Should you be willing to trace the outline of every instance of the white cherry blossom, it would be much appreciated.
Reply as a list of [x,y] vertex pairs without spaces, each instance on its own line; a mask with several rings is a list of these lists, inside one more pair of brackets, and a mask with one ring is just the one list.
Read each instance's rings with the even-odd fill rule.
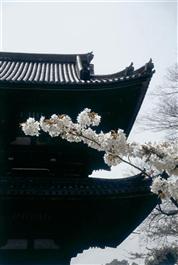
[[81,112],[80,112],[77,118],[77,122],[81,125],[82,128],[85,128],[89,126],[98,126],[100,122],[101,118],[97,113],[93,112],[91,112],[91,109],[87,108],[86,108]]
[[[21,124],[22,129],[26,135],[35,136],[39,136],[40,129],[41,130],[47,133],[52,137],[60,137],[70,142],[82,142],[90,147],[99,151],[103,151],[105,163],[109,166],[115,166],[123,162],[124,162],[134,167],[147,176],[153,177],[153,181],[151,187],[151,191],[156,194],[160,195],[160,197],[167,199],[171,197],[178,202],[178,140],[173,142],[152,143],[150,142],[141,145],[135,142],[131,143],[127,143],[125,133],[120,128],[116,131],[112,131],[105,133],[102,132],[98,133],[90,127],[93,126],[99,126],[101,118],[97,113],[93,112],[88,108],[86,108],[78,115],[76,123],[72,122],[71,118],[65,114],[59,115],[54,114],[48,119],[42,116],[39,122],[32,118],[28,118],[26,122]],[[130,162],[130,159],[134,159],[139,158],[142,162],[140,167]],[[165,171],[171,176],[167,179],[161,177],[161,173]],[[154,174],[158,174],[160,175],[154,178]],[[147,166],[143,168],[144,163]]]
[[172,177],[168,178],[167,183],[168,181],[168,185],[169,191],[171,195],[174,199],[178,201],[178,177],[176,176],[170,176]]
[[102,145],[102,147],[105,152],[109,152],[118,155],[126,155],[128,147],[126,140],[126,137],[123,131],[119,129],[117,132],[113,131],[110,132],[105,134],[104,139],[104,140],[101,145]]
[[39,136],[40,126],[39,127],[39,122],[37,121],[34,120],[36,119],[29,117],[26,122],[21,124],[22,130],[24,131],[25,135],[34,136]]
[[161,177],[161,176],[157,176],[159,177],[156,177],[153,181],[151,188],[151,191],[156,194],[160,195],[162,198],[166,198],[166,199],[171,197],[170,191],[169,190],[168,181]]
[[119,157],[110,153],[105,153],[104,155],[104,159],[105,163],[109,166],[115,166],[121,163],[122,162]]

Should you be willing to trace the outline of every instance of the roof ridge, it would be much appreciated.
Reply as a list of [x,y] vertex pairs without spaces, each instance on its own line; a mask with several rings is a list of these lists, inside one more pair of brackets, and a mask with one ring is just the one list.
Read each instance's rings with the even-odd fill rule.
[[40,53],[33,53],[5,52],[0,52],[0,60],[5,61],[5,60],[12,61],[21,61],[41,62],[48,62],[71,63],[75,63],[76,61],[76,57],[79,56],[80,56],[82,63],[83,61],[89,63],[90,63],[93,58],[93,54],[92,52],[80,54],[66,54]]

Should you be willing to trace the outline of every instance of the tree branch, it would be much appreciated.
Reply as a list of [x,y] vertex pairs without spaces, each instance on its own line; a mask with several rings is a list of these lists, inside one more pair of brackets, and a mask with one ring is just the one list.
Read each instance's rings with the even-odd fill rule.
[[158,208],[155,208],[163,214],[167,216],[172,216],[178,214],[178,210],[177,210],[166,212],[163,210],[162,209],[160,204],[158,204]]

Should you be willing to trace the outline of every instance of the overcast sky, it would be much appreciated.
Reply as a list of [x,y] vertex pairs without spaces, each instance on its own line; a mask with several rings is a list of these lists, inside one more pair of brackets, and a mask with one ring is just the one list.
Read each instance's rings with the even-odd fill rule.
[[[68,53],[83,53],[93,51],[95,57],[93,61],[96,73],[112,73],[121,70],[127,66],[133,61],[136,68],[145,64],[151,57],[155,65],[156,73],[153,78],[148,93],[141,110],[142,113],[149,112],[153,105],[150,104],[149,95],[156,87],[163,82],[163,77],[166,73],[166,69],[177,61],[176,55],[177,49],[177,26],[176,1],[141,1],[106,2],[94,3],[86,1],[80,2],[70,1],[69,3],[57,1],[33,1],[1,0],[1,6],[0,33],[1,38],[0,43],[2,51],[13,52]],[[77,259],[73,259],[72,264],[78,263],[83,264],[104,264],[121,255],[119,250],[90,250],[79,256]],[[131,139],[144,140],[153,139],[153,134],[150,132],[139,132],[136,127],[132,130]],[[118,173],[117,168],[112,171],[113,176],[117,176]],[[129,242],[124,243],[127,247]]]
[[[93,61],[96,73],[112,73],[123,69],[133,61],[136,68],[145,64],[152,56],[156,71],[151,83],[148,94],[154,91],[155,87],[161,83],[167,67],[176,62],[176,40],[177,36],[176,31],[176,2],[160,2],[162,1],[153,2],[149,1],[145,2],[123,2],[113,3],[109,2],[103,3],[90,3],[83,1],[83,3],[73,2],[68,3],[35,1],[2,0],[1,39],[1,50],[8,51],[25,52],[64,53],[82,53],[93,51],[94,55]],[[149,132],[138,134],[133,130],[131,136],[133,139],[146,140],[151,137],[156,137]],[[149,97],[147,97],[142,107],[142,113],[148,111],[150,103]]]

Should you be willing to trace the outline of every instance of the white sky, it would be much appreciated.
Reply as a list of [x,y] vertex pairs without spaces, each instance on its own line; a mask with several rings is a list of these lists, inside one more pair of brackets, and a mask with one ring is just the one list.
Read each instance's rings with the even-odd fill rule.
[[[112,73],[123,69],[133,61],[136,68],[143,65],[152,57],[155,66],[156,72],[150,85],[149,91],[143,105],[140,113],[150,112],[156,103],[156,101],[150,102],[149,93],[153,92],[156,87],[162,83],[166,69],[177,61],[177,14],[176,1],[128,1],[130,2],[122,1],[115,2],[107,1],[98,3],[94,2],[89,2],[84,0],[79,3],[74,0],[69,2],[51,1],[36,1],[0,0],[0,49],[3,51],[53,53],[82,53],[93,51],[95,56],[93,60],[96,73]],[[112,250],[100,250],[96,249],[85,252],[77,258],[72,260],[72,264],[104,264],[115,258],[123,258],[118,249]],[[152,139],[159,138],[162,133],[156,134],[148,131],[144,132],[138,131],[137,126],[132,129],[131,139],[142,141]],[[118,177],[119,169],[115,168],[109,176]],[[123,242],[128,248],[128,241]],[[119,247],[122,251],[124,247]]]

